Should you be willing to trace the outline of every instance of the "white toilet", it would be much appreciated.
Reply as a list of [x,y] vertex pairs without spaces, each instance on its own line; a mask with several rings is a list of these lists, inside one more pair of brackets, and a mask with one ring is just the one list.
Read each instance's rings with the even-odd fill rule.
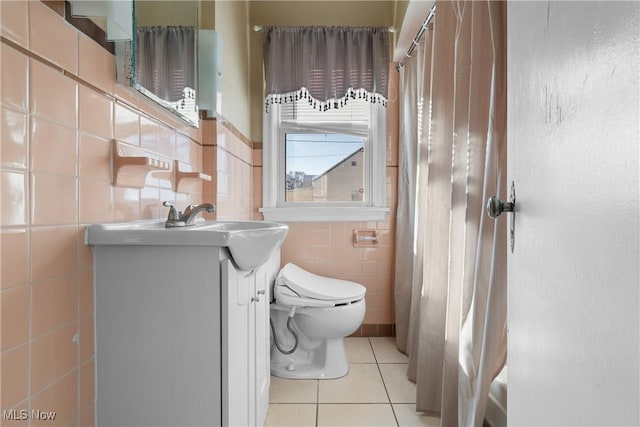
[[356,331],[363,321],[365,313],[365,287],[357,283],[315,275],[289,262],[280,271],[275,281],[273,292],[274,300],[271,304],[272,335],[271,340],[271,373],[278,377],[294,379],[328,379],[342,377],[348,373],[349,367],[344,345],[344,337]]

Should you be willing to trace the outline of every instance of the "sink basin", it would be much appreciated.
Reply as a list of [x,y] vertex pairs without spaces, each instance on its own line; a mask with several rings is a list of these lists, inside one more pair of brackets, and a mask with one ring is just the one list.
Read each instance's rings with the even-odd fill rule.
[[272,253],[281,246],[288,232],[288,225],[264,221],[204,221],[198,222],[193,226],[185,227],[165,228],[165,220],[142,220],[133,222],[89,225],[86,234],[86,243],[90,245],[129,245],[152,246],[162,245],[169,246],[212,246],[227,247],[236,265],[243,270],[253,270],[267,261]]

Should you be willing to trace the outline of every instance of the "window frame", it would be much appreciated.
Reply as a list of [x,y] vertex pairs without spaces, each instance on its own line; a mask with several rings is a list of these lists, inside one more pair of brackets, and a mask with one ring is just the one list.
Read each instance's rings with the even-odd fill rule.
[[[280,104],[271,104],[268,111],[264,111],[263,130],[264,139],[263,150],[263,207],[259,209],[265,220],[292,222],[302,222],[309,221],[320,222],[343,221],[382,221],[390,210],[386,205],[386,108],[379,104],[372,103],[369,109],[369,123],[367,127],[355,125],[347,122],[312,123],[281,121]],[[365,137],[365,190],[368,200],[361,202],[285,202],[285,189],[284,181],[286,152],[284,138],[284,131],[306,132],[310,130],[318,132],[350,134]]]

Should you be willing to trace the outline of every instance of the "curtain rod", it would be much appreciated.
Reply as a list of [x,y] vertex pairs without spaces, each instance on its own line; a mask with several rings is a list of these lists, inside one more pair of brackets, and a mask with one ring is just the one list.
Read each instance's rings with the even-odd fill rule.
[[409,57],[410,57],[418,43],[424,32],[435,15],[436,6],[435,1],[429,12],[427,16],[423,22],[420,28],[413,39],[404,59],[395,67],[398,72],[404,64],[404,60]]
[[[254,25],[253,27],[253,31],[255,32],[259,32],[263,30],[263,26],[261,25]],[[390,33],[395,33],[396,31],[395,27],[393,26],[387,28]]]

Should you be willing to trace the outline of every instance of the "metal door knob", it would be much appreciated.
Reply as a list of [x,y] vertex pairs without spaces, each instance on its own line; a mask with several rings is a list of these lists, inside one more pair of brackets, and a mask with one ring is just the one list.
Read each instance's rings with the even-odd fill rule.
[[496,196],[490,197],[487,202],[487,213],[491,218],[495,219],[504,212],[508,212],[512,213],[509,226],[509,235],[511,251],[512,253],[514,251],[515,231],[515,218],[516,214],[515,209],[516,198],[515,189],[515,184],[512,180],[510,197],[508,202],[504,202]]
[[504,212],[514,212],[514,202],[504,202],[500,200],[497,196],[493,196],[488,199],[487,206],[487,212],[490,217],[495,219]]

